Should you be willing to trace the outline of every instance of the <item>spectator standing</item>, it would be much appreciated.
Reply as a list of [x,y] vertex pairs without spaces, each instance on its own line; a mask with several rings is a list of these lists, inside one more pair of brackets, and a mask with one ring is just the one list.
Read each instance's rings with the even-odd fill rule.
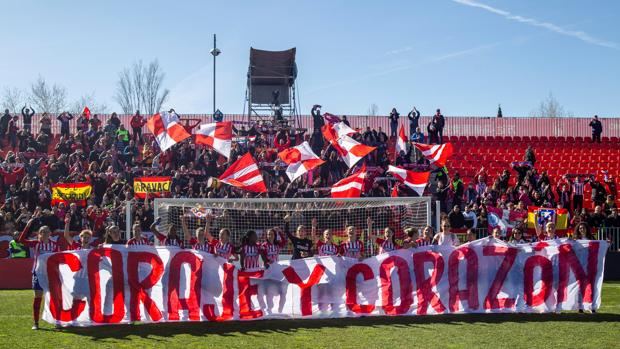
[[47,113],[43,113],[42,117],[40,121],[41,127],[40,125],[40,130],[42,134],[46,134],[49,137],[53,136],[52,135],[51,126],[52,122],[50,117]]
[[389,118],[390,124],[390,137],[395,137],[397,136],[398,128],[398,122],[400,114],[397,112],[396,108],[392,108],[391,112],[388,118]]
[[73,115],[67,112],[63,112],[57,116],[57,120],[60,122],[61,128],[61,136],[69,137],[70,135],[70,120],[74,119],[73,118]]
[[438,144],[443,144],[443,132],[445,125],[445,119],[443,115],[441,113],[440,109],[437,109],[436,112],[435,117],[434,115],[433,120],[436,120],[436,127],[438,139]]
[[427,127],[428,139],[428,144],[436,144],[439,142],[438,139],[438,133],[437,122],[435,118],[434,118],[428,123]]
[[22,114],[24,131],[28,132],[26,133],[31,133],[32,127],[32,117],[34,116],[35,112],[33,108],[32,107],[28,108],[27,109],[25,105],[21,111]]
[[418,131],[419,127],[419,123],[420,113],[416,108],[414,105],[412,112],[411,110],[408,114],[410,132],[408,133],[411,135]]
[[321,114],[321,105],[314,105],[311,111],[311,115],[313,116],[313,126],[314,130],[319,130],[323,127],[325,123],[324,119]]
[[132,130],[132,134],[133,142],[136,144],[141,144],[143,143],[142,134],[142,128],[146,123],[146,122],[143,116],[141,115],[139,110],[136,110],[136,112],[132,117],[130,121],[130,123]]
[[465,225],[465,219],[463,214],[460,209],[460,206],[456,205],[454,205],[452,210],[448,215],[448,220],[450,224],[451,227],[457,229],[463,228]]
[[534,167],[536,162],[536,157],[533,149],[531,146],[527,146],[529,147],[526,149],[524,160],[526,162],[530,162],[532,166],[533,167]]
[[12,118],[11,114],[9,113],[9,109],[5,109],[5,110],[4,114],[0,117],[0,141],[3,136],[7,133],[9,123]]
[[601,136],[603,129],[601,121],[599,120],[597,115],[594,115],[593,119],[590,121],[589,125],[592,129],[592,143],[596,142],[601,143]]

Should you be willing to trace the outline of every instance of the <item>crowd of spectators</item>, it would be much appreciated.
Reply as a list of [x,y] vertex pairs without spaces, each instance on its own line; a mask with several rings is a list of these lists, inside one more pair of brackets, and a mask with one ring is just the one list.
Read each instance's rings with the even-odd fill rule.
[[[281,124],[267,125],[236,125],[235,131],[239,141],[233,143],[230,159],[226,159],[207,147],[197,146],[189,139],[162,153],[153,137],[141,133],[146,120],[138,111],[132,118],[129,131],[114,112],[104,120],[95,115],[79,115],[76,120],[77,127],[71,128],[73,115],[65,111],[55,117],[44,113],[38,120],[40,132],[32,134],[34,109],[23,107],[21,114],[23,128],[18,126],[19,115],[11,115],[7,109],[0,119],[0,142],[3,156],[0,160],[0,188],[2,196],[0,211],[1,234],[12,234],[22,231],[37,209],[41,212],[30,229],[34,233],[39,226],[46,225],[53,230],[62,230],[66,214],[70,217],[69,227],[76,232],[89,227],[97,238],[103,238],[107,227],[125,227],[125,205],[131,205],[132,221],[139,223],[143,230],[149,230],[153,220],[152,202],[134,199],[133,178],[144,176],[172,176],[171,196],[177,198],[239,198],[257,196],[226,185],[210,186],[207,179],[219,176],[231,163],[249,151],[259,163],[268,189],[267,196],[272,198],[329,197],[329,187],[352,172],[323,137],[321,131],[325,119],[318,105],[312,109],[314,127],[309,130],[292,129]],[[570,208],[573,227],[586,222],[589,228],[620,227],[615,201],[616,189],[614,178],[605,175],[602,182],[590,175],[567,175],[555,180],[536,168],[535,150],[529,148],[522,161],[516,161],[497,178],[491,178],[483,167],[471,182],[465,183],[457,173],[451,174],[447,168],[432,168],[417,149],[409,144],[407,153],[391,154],[400,115],[394,108],[389,115],[390,137],[382,129],[362,128],[352,137],[359,142],[377,148],[364,159],[371,173],[363,197],[390,197],[392,182],[373,179],[383,175],[389,164],[424,170],[430,169],[434,173],[426,194],[441,202],[440,209],[448,217],[453,227],[483,228],[487,226],[487,205],[509,210],[526,210],[528,205]],[[291,183],[285,173],[286,166],[277,160],[277,152],[308,140],[314,152],[326,162],[314,172]],[[438,108],[423,134],[420,124],[420,112],[414,107],[408,114],[410,140],[416,142],[443,143],[446,120]],[[55,183],[90,182],[94,189],[85,206],[51,204],[51,188]],[[583,207],[583,190],[586,185],[590,186],[595,207]],[[399,186],[399,196],[417,195],[404,186]],[[60,123],[60,135],[52,135],[52,122]],[[348,124],[346,117],[341,120]]]

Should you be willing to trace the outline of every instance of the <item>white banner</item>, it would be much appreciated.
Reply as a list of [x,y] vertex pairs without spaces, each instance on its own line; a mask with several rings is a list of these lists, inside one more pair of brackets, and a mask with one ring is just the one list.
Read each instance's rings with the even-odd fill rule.
[[339,257],[320,257],[280,262],[263,271],[249,272],[240,271],[222,259],[201,252],[170,247],[137,247],[110,246],[91,250],[71,251],[41,256],[36,271],[45,293],[44,319],[53,324],[87,326],[114,323],[184,321],[216,321],[285,318],[350,317],[373,315],[414,315],[456,313],[539,312],[599,308],[607,243],[603,241],[576,241],[564,239],[517,246],[491,239],[483,239],[457,247],[431,246],[401,250],[368,258],[361,261]]

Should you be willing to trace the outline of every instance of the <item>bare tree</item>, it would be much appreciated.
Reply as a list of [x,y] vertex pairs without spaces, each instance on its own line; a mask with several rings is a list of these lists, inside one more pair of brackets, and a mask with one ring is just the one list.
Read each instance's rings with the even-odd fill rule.
[[169,96],[169,89],[163,89],[162,85],[165,75],[160,66],[157,60],[154,61],[145,66],[141,60],[134,63],[131,68],[127,68],[120,72],[115,99],[125,114],[131,114],[140,109],[142,113],[151,114],[158,112]]
[[66,100],[67,96],[67,92],[65,87],[55,84],[51,86],[47,84],[47,82],[40,75],[36,82],[32,83],[29,99],[37,112],[59,113],[66,110],[67,102]]
[[367,115],[372,116],[376,116],[378,113],[378,106],[374,103],[372,103],[368,109],[367,114]]
[[551,118],[562,117],[567,117],[572,116],[572,112],[567,112],[564,108],[555,98],[551,92],[545,100],[540,103],[539,107],[534,110],[530,112],[530,116],[537,117],[547,117]]
[[88,107],[92,114],[104,114],[108,112],[108,108],[106,104],[97,102],[93,92],[92,94],[87,94],[83,95],[71,105],[70,111],[76,115],[82,114],[84,107]]
[[3,94],[2,99],[2,109],[8,109],[12,113],[19,113],[22,107],[26,102],[26,96],[25,92],[21,89],[14,87],[10,88],[6,87]]

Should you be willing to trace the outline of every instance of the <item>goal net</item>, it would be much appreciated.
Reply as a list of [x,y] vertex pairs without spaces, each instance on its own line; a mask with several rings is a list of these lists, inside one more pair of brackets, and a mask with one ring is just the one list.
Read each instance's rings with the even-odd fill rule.
[[[186,229],[194,235],[197,228],[204,228],[209,220],[210,232],[216,238],[221,229],[228,229],[231,233],[230,242],[239,246],[241,237],[250,229],[256,232],[260,242],[265,241],[267,231],[272,228],[284,229],[285,219],[289,221],[290,231],[294,234],[298,226],[302,225],[306,228],[307,238],[311,238],[311,225],[316,226],[315,241],[322,238],[324,230],[330,229],[335,243],[339,243],[346,239],[345,228],[349,226],[355,226],[359,239],[364,243],[366,255],[376,253],[374,244],[369,237],[368,226],[368,217],[372,220],[371,237],[382,237],[384,229],[389,226],[394,232],[397,240],[402,240],[405,235],[405,229],[410,228],[420,231],[431,222],[431,197],[397,198],[323,199],[212,199],[155,198],[154,219],[161,218],[158,230],[165,234],[171,226],[175,226],[178,232],[182,232],[182,223],[185,222]],[[282,254],[290,254],[291,246],[288,242]]]

